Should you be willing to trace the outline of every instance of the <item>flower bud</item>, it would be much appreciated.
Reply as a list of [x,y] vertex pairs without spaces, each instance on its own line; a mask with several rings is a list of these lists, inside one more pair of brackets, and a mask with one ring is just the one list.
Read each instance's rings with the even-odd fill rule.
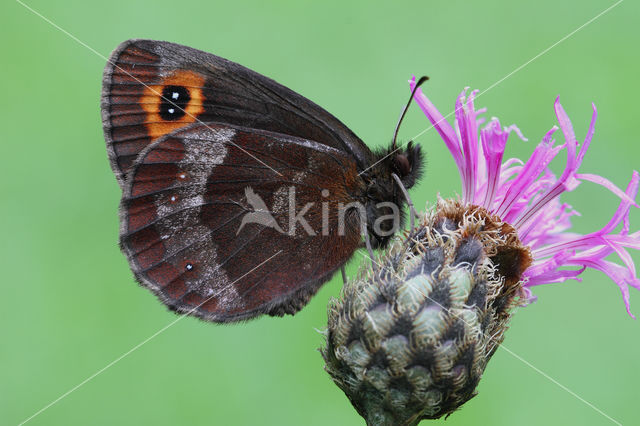
[[425,214],[419,225],[410,236],[395,243],[373,266],[363,267],[355,280],[346,284],[339,300],[333,300],[329,307],[326,346],[322,349],[327,371],[369,425],[416,425],[423,419],[435,419],[451,413],[476,394],[475,390],[488,361],[502,341],[514,308],[526,299],[520,276],[531,263],[530,250],[521,244],[514,228],[477,206],[465,206],[458,202],[441,200],[436,209]]

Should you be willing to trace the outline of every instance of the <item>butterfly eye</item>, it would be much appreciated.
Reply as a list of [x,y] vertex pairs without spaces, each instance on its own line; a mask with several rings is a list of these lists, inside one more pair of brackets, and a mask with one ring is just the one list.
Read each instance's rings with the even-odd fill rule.
[[407,176],[411,171],[411,166],[407,157],[405,154],[398,154],[394,159],[394,167],[400,176],[401,177]]

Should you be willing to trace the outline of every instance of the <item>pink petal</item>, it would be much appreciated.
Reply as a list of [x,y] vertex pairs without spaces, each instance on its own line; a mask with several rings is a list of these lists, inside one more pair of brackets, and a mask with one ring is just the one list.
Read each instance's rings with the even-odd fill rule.
[[[483,206],[517,229],[521,241],[531,249],[535,261],[524,273],[525,285],[523,296],[529,301],[535,300],[529,288],[537,285],[563,282],[570,279],[580,280],[580,274],[587,268],[601,270],[619,286],[628,313],[632,316],[629,306],[629,285],[640,290],[640,280],[637,276],[637,270],[628,249],[640,250],[640,231],[630,232],[629,212],[632,206],[639,207],[635,200],[640,182],[640,174],[636,171],[624,192],[606,178],[592,174],[578,172],[594,136],[597,111],[592,103],[593,112],[585,138],[579,149],[572,123],[557,97],[554,107],[559,126],[551,129],[534,149],[529,159],[524,163],[517,159],[503,160],[506,144],[511,130],[524,139],[516,126],[501,129],[499,120],[494,118],[481,130],[483,108],[475,111],[474,100],[477,92],[472,92],[466,100],[466,88],[456,99],[455,128],[449,125],[421,91],[416,92],[415,99],[438,131],[454,158],[462,180],[463,203]],[[620,198],[620,202],[609,222],[600,230],[583,235],[571,231],[571,217],[579,214],[567,204],[558,201],[562,192],[573,191],[584,181],[601,185]],[[549,164],[561,150],[566,150],[567,159],[559,179],[549,169]],[[560,128],[565,140],[563,145],[555,146],[551,135]],[[616,254],[621,264],[605,260],[608,256]],[[416,86],[413,78],[411,88]],[[620,226],[620,232],[613,233]]]

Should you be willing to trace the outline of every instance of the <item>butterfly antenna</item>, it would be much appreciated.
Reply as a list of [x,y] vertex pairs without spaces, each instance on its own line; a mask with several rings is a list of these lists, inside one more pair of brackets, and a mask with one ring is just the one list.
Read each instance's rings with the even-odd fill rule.
[[427,76],[422,76],[418,81],[415,86],[411,93],[411,95],[407,103],[402,112],[395,129],[392,141],[392,150],[395,151],[397,144],[397,137],[399,130],[401,124],[405,115],[418,88],[425,82],[430,78]]
[[403,194],[409,207],[410,211],[410,221],[411,229],[410,233],[412,233],[415,228],[415,218],[417,214],[416,209],[415,211],[414,205],[407,191],[400,178],[394,173],[392,173],[392,176],[396,182]]

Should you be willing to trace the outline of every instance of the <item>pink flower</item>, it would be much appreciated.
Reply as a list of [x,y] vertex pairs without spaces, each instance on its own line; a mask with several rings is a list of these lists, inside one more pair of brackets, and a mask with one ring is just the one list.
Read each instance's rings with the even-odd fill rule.
[[[564,144],[558,145],[553,137],[558,128],[554,125],[544,136],[527,161],[503,158],[507,140],[512,132],[526,140],[515,125],[503,128],[497,118],[492,118],[483,128],[484,119],[478,117],[486,110],[476,110],[474,106],[475,90],[467,96],[466,88],[457,98],[455,112],[455,130],[419,88],[414,98],[440,135],[453,156],[462,180],[462,200],[464,204],[481,206],[515,228],[521,241],[530,248],[534,261],[524,274],[524,285],[530,301],[536,300],[529,288],[542,284],[563,282],[569,279],[580,280],[579,275],[587,268],[597,269],[609,276],[620,288],[627,311],[632,316],[629,305],[629,285],[640,290],[640,280],[637,275],[634,263],[626,249],[640,249],[640,230],[630,234],[629,213],[631,206],[639,207],[634,200],[638,191],[640,174],[635,170],[625,192],[608,180],[598,175],[577,173],[592,140],[597,113],[595,106],[586,137],[579,146],[571,122],[557,98],[554,105],[559,126],[565,140]],[[571,216],[579,214],[559,198],[562,193],[575,190],[584,181],[599,184],[617,195],[621,201],[611,220],[600,230],[584,235],[571,232]],[[547,166],[562,151],[566,151],[567,158],[564,170],[558,179]],[[617,263],[604,259],[615,253],[621,262]],[[409,81],[411,89],[415,88],[415,78]],[[614,231],[621,224],[620,231]]]

